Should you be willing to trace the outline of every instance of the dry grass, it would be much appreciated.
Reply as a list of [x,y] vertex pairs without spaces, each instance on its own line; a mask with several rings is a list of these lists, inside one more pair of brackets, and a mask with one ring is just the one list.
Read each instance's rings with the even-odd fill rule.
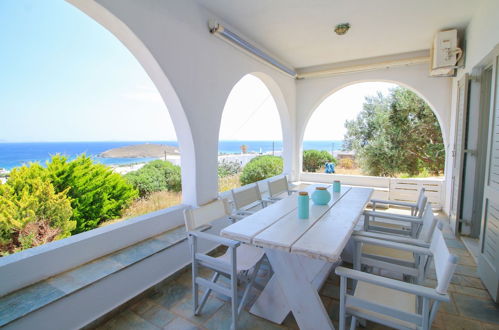
[[177,205],[181,203],[181,192],[160,191],[153,193],[146,197],[135,200],[123,213],[122,218],[118,219],[109,220],[100,224],[99,227],[102,227],[114,223],[127,219],[170,207]]
[[224,192],[241,186],[240,179],[240,174],[236,174],[236,175],[219,178],[218,187],[219,185],[219,192]]
[[135,201],[127,208],[123,214],[123,218],[129,218],[145,214],[177,205],[181,203],[181,193],[179,192],[160,191],[153,193],[146,197],[139,199]]
[[[153,193],[146,197],[135,200],[123,213],[122,217],[118,219],[114,219],[106,221],[100,224],[99,227],[101,227],[122,221],[126,219],[135,217],[177,205],[181,203],[181,192],[178,193],[165,191]],[[239,174],[218,179],[219,183],[220,192],[226,191],[235,188],[240,187]]]
[[335,170],[335,174],[350,175],[363,175],[363,174],[360,168],[355,168],[349,169],[338,167],[336,167]]

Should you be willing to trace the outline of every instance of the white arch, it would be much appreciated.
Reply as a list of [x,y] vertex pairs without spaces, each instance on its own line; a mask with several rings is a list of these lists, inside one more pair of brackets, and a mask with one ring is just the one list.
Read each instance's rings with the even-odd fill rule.
[[[434,106],[425,95],[409,84],[397,80],[385,79],[360,79],[358,80],[351,80],[338,85],[318,99],[306,114],[305,113],[304,124],[300,128],[298,134],[299,134],[300,156],[300,172],[302,168],[303,139],[310,120],[312,116],[320,105],[330,96],[342,89],[356,84],[368,82],[383,82],[395,84],[411,90],[425,101],[435,115],[439,123],[440,129],[442,135],[445,153],[445,159],[447,159],[449,146],[447,143],[447,135],[445,129],[445,125],[441,117],[441,114],[436,110]],[[447,172],[445,167],[444,173]]]
[[[283,93],[279,86],[272,77],[262,72],[250,72],[239,77],[239,78],[233,85],[226,98],[226,102],[235,85],[245,77],[249,75],[257,77],[266,87],[269,91],[276,105],[280,120],[283,143],[283,152],[282,156],[284,161],[284,173],[290,173],[292,166],[292,156],[293,134],[289,109]],[[221,119],[220,121],[218,130],[220,131]]]
[[196,181],[195,158],[195,151],[194,144],[189,123],[180,100],[170,81],[165,74],[159,64],[149,50],[127,25],[101,5],[94,1],[65,0],[92,18],[116,36],[131,52],[147,73],[158,90],[169,112],[175,130],[181,153],[182,193],[183,203],[196,204]]
[[306,115],[305,123],[299,133],[299,142],[303,143],[304,134],[311,118],[317,109],[327,98],[346,87],[362,83],[371,82],[383,82],[395,84],[401,86],[410,90],[416,94],[427,103],[430,108],[437,118],[439,123],[443,139],[444,145],[446,144],[446,136],[442,128],[444,127],[442,121],[441,116],[439,112],[435,111],[435,108],[422,92],[421,94],[418,90],[407,84],[402,82],[391,80],[373,80],[364,80],[352,81],[336,87],[319,99],[316,103],[312,108],[312,111],[309,111]]

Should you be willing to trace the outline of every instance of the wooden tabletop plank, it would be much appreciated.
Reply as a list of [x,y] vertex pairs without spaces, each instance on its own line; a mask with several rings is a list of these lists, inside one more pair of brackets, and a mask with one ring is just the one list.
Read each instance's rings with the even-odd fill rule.
[[[315,205],[310,200],[309,219],[298,219],[297,209],[290,212],[276,221],[258,234],[252,239],[252,244],[259,246],[277,249],[289,252],[293,244],[303,235],[325,214],[346,194],[348,197],[348,192],[351,188],[347,187],[343,187],[340,193],[332,193],[331,201],[326,205]],[[331,187],[329,189],[331,193]]]
[[[265,208],[225,228],[221,232],[221,236],[247,243],[252,243],[253,238],[260,233],[283,217],[297,209],[297,197],[296,194],[272,204]],[[311,185],[302,190],[307,191],[311,194],[315,189],[315,187],[325,185]]]
[[336,204],[330,211],[317,221],[313,227],[312,227],[293,244],[291,248],[291,252],[323,260],[330,262],[334,262],[338,260],[360,216],[371,197],[373,189],[369,188],[352,188],[346,197],[339,200]]

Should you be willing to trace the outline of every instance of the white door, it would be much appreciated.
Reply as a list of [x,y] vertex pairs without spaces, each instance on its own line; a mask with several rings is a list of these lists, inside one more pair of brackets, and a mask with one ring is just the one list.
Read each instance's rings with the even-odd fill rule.
[[494,56],[491,103],[489,122],[489,139],[487,157],[486,172],[484,185],[483,210],[480,239],[480,251],[478,269],[481,278],[494,300],[497,302],[499,295],[499,74],[498,70],[499,60],[499,56]]

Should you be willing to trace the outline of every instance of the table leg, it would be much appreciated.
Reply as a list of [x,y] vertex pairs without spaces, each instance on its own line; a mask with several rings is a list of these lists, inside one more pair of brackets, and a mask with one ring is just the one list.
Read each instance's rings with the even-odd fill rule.
[[[264,314],[268,315],[271,314],[270,317],[262,316],[277,323],[282,323],[278,319],[284,319],[289,312],[291,310],[300,328],[305,329],[335,329],[323,305],[317,290],[322,281],[314,280],[318,277],[313,275],[311,268],[319,267],[319,261],[302,257],[297,255],[272,249],[265,249],[268,258],[274,271],[274,275],[269,284],[273,283],[269,290],[262,298],[260,305],[255,304],[252,309],[257,309],[261,311],[263,306],[262,301],[266,303],[267,308],[271,311]],[[322,262],[323,267],[326,263]],[[325,268],[321,267],[323,272]],[[329,264],[331,268],[333,264]]]
[[[251,314],[261,317],[278,324],[282,323],[291,310],[284,294],[281,289],[276,276],[274,274],[270,279],[250,310]],[[320,289],[335,265],[333,264],[303,256],[296,256],[306,271],[307,278],[316,290]]]

